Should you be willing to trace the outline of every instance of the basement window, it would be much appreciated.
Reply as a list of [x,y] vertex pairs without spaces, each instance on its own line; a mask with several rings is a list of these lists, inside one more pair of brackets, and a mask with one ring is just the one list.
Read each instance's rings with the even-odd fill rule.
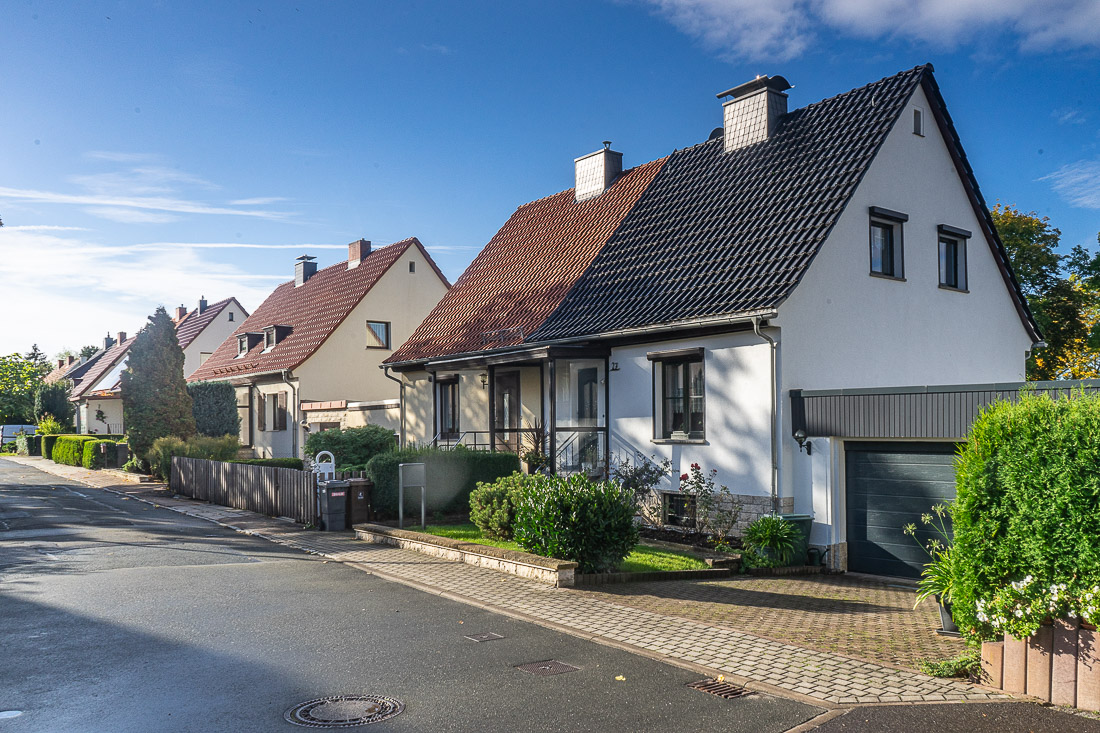
[[870,207],[869,247],[870,251],[870,275],[900,280],[904,280],[903,234],[903,225],[909,215],[879,207]]

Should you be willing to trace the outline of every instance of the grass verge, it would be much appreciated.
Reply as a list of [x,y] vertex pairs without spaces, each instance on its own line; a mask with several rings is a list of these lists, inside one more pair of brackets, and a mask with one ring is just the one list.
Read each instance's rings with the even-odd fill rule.
[[[619,572],[645,572],[708,569],[707,563],[691,554],[638,544],[624,561]],[[411,528],[418,531],[462,541],[519,551],[525,551],[518,543],[484,538],[477,526],[471,523],[450,525],[428,525],[425,529]]]

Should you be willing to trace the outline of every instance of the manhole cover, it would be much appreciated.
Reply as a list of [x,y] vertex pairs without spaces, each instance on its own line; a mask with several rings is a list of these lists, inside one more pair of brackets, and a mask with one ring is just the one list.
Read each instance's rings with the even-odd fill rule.
[[483,642],[501,639],[503,639],[503,636],[492,632],[487,632],[479,634],[469,635],[463,637],[476,642]]
[[285,720],[296,725],[317,728],[347,728],[375,723],[391,718],[401,713],[404,709],[404,704],[395,699],[383,696],[371,695],[343,695],[319,698],[298,704],[284,713]]
[[546,661],[530,663],[516,666],[516,669],[542,676],[547,676],[566,673],[575,671],[579,671],[579,668],[556,660],[548,660]]
[[748,689],[723,681],[708,678],[697,682],[689,683],[688,687],[721,697],[727,699],[731,699],[750,694]]

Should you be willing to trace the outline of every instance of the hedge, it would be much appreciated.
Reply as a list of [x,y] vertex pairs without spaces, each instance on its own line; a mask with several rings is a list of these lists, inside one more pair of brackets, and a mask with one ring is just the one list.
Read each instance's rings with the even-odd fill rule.
[[[123,435],[75,434],[64,434],[60,435],[43,435],[41,447],[42,456],[67,465],[82,466],[83,454],[83,441],[96,439],[120,441],[124,439]],[[62,455],[65,460],[59,460],[56,454],[58,444],[63,439],[67,439],[68,447],[63,451]]]
[[[430,512],[456,513],[469,511],[469,495],[479,482],[492,482],[503,476],[508,476],[520,469],[519,457],[514,454],[467,450],[460,447],[447,451],[430,448],[408,449],[383,453],[372,458],[366,465],[366,470],[374,484],[372,498],[373,510],[383,517],[395,518],[397,514],[398,480],[398,466],[402,463],[424,462],[428,489],[427,508]],[[412,512],[419,510],[419,491],[414,497],[405,496],[405,510]]]
[[952,552],[953,616],[961,631],[971,637],[993,638],[1006,631],[1018,637],[1027,637],[1046,618],[1074,614],[1095,623],[1100,615],[1100,453],[1100,397],[1077,392],[1071,398],[1053,399],[1048,395],[1024,394],[1017,403],[999,402],[986,409],[975,422],[957,461],[957,498],[952,510],[955,538]]
[[276,458],[233,460],[228,462],[249,465],[254,465],[303,470],[303,460],[298,458],[286,457],[280,457]]
[[155,440],[147,456],[151,471],[162,479],[167,481],[170,477],[172,456],[179,456],[227,462],[236,459],[240,449],[239,440],[236,435],[227,435],[217,438],[202,436],[193,436],[185,440],[172,436],[166,436]]
[[34,435],[21,434],[16,436],[17,453],[26,456],[37,456],[41,455],[41,444],[42,436]]
[[192,412],[198,434],[213,437],[218,437],[229,434],[239,434],[241,419],[237,404],[236,390],[229,382],[219,381],[201,381],[187,384],[187,391],[192,399]]
[[376,425],[342,429],[335,429],[309,434],[304,447],[305,453],[311,457],[322,451],[326,450],[333,453],[337,466],[342,470],[349,466],[359,466],[364,465],[378,454],[397,450],[396,438],[393,430]]
[[[100,469],[109,464],[114,464],[117,451],[118,441],[102,439],[94,439],[83,442],[82,466],[87,469]],[[106,446],[106,454],[101,451],[101,446]]]

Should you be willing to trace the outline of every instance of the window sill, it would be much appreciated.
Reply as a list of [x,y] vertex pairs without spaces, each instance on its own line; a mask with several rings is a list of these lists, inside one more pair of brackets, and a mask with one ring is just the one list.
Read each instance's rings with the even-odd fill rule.
[[939,287],[940,289],[954,292],[963,293],[967,293],[971,292],[967,289],[954,287],[940,283]]
[[906,278],[892,275],[889,275],[872,271],[868,274],[873,277],[890,280],[902,282],[906,282]]
[[389,346],[366,346],[364,350],[392,350]]
[[661,438],[659,439],[655,438],[650,440],[652,444],[660,445],[675,444],[682,444],[705,445],[709,443],[706,439],[671,439]]

